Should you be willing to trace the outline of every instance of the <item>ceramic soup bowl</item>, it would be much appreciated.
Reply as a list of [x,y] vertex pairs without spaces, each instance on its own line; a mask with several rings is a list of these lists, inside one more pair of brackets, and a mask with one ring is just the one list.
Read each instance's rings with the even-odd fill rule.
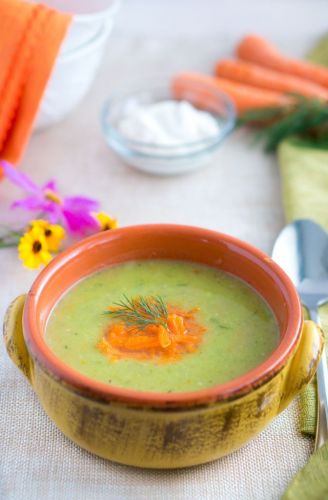
[[[240,447],[263,429],[277,414],[281,412],[314,375],[323,346],[322,332],[315,323],[303,321],[301,305],[295,288],[281,268],[262,252],[235,238],[208,230],[193,227],[169,225],[147,225],[124,228],[100,233],[86,239],[60,254],[41,272],[27,295],[18,297],[7,310],[4,332],[8,353],[30,382],[46,412],[67,437],[82,447],[100,456],[120,463],[149,468],[175,468],[204,463],[223,456]],[[281,342],[268,359],[247,373],[224,384],[193,392],[177,393],[165,393],[143,392],[115,387],[88,378],[68,366],[55,356],[44,341],[45,325],[54,305],[66,290],[83,277],[104,267],[130,260],[158,258],[193,261],[206,264],[233,274],[251,285],[270,305],[279,325]]]

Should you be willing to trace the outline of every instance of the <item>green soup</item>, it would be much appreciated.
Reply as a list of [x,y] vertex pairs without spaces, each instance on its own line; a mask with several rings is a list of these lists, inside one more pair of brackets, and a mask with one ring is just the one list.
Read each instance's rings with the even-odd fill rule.
[[[117,386],[144,391],[177,392],[198,390],[226,382],[252,369],[268,357],[280,342],[278,328],[272,311],[252,288],[228,274],[207,266],[188,262],[165,260],[150,260],[125,263],[102,270],[84,279],[71,288],[56,305],[49,318],[45,335],[46,342],[53,352],[68,365],[93,379]],[[152,360],[121,359],[114,362],[97,349],[97,344],[110,320],[103,312],[110,306],[121,299],[124,294],[129,297],[160,295],[168,303],[180,306],[186,310],[199,307],[196,320],[207,329],[196,352],[184,354],[178,361],[163,363]]]

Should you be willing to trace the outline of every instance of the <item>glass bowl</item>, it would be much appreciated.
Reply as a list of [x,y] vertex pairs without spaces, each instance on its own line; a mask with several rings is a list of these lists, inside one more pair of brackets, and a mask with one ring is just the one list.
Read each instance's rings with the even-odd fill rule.
[[[193,85],[192,88],[180,89],[178,97],[174,95],[170,82],[162,79],[143,83],[117,92],[105,102],[101,115],[102,130],[108,145],[121,159],[131,166],[146,172],[159,175],[167,175],[180,174],[200,168],[210,161],[225,138],[234,127],[236,115],[234,105],[230,98],[221,92],[210,89],[201,85]],[[135,106],[145,106],[167,100],[187,101],[195,107],[211,114],[218,124],[218,133],[208,138],[190,142],[182,142],[177,145],[163,145],[128,139],[120,132],[118,126],[121,120],[129,114]],[[206,97],[204,101],[204,91]]]

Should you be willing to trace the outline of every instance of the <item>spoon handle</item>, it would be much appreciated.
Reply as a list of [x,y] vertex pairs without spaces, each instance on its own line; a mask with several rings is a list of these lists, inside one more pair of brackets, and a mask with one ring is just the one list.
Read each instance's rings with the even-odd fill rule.
[[[317,370],[317,418],[315,445],[315,450],[321,447],[328,438],[328,376],[327,359],[326,350],[324,347],[322,354]],[[309,312],[312,320],[320,325],[320,318],[317,309],[311,309]]]

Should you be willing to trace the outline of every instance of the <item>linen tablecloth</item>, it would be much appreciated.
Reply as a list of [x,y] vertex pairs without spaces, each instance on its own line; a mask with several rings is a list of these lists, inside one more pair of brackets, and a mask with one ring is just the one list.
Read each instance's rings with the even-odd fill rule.
[[[99,199],[106,211],[118,217],[121,225],[154,222],[171,222],[198,225],[230,233],[270,252],[275,237],[283,225],[278,169],[275,158],[263,154],[258,147],[252,146],[248,135],[239,131],[229,138],[208,168],[184,177],[156,178],[139,173],[122,164],[107,148],[100,134],[99,113],[102,102],[115,86],[126,82],[133,75],[171,74],[179,68],[210,71],[216,58],[229,52],[236,37],[204,36],[201,41],[188,38],[148,38],[141,35],[128,36],[118,30],[111,39],[105,61],[92,90],[82,107],[64,122],[32,137],[22,168],[38,183],[56,175],[59,184],[67,194],[85,194]],[[278,499],[297,470],[305,464],[312,449],[312,442],[298,433],[298,405],[297,400],[278,417],[256,438],[240,450],[218,461],[206,465],[178,471],[151,471],[134,469],[102,460],[81,449],[64,437],[42,410],[32,389],[11,362],[0,343],[0,399],[1,405],[0,430],[0,498],[15,500],[58,500],[110,499],[117,500],[182,500],[202,498],[212,500],[248,499],[257,500]],[[0,250],[0,318],[14,296],[27,291],[37,273],[22,268],[13,249]],[[0,186],[0,215],[6,217],[5,209],[18,191],[3,182]],[[299,55],[298,40],[304,41],[300,34],[293,39],[294,54]]]

